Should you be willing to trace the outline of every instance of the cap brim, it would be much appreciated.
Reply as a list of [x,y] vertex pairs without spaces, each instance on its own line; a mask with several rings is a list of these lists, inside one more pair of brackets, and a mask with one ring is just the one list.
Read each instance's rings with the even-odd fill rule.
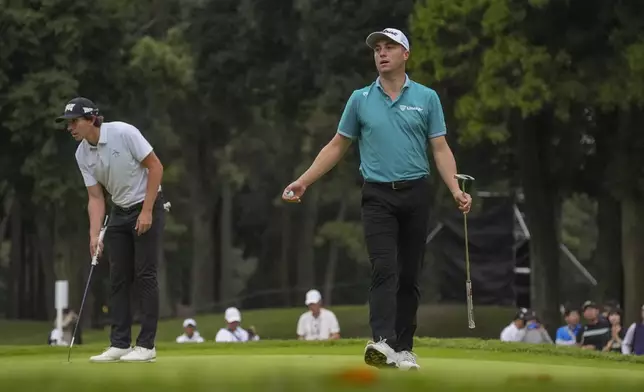
[[66,120],[71,119],[82,117],[82,115],[73,113],[70,113],[63,115],[56,118],[55,121],[58,123]]
[[240,319],[235,317],[236,318],[232,318],[225,320],[230,323],[234,322],[238,322],[242,321]]
[[385,40],[393,42],[402,46],[402,45],[390,36],[382,32],[374,32],[370,34],[369,34],[367,38],[366,39],[366,43],[370,48],[375,49],[375,46],[377,42],[384,39]]

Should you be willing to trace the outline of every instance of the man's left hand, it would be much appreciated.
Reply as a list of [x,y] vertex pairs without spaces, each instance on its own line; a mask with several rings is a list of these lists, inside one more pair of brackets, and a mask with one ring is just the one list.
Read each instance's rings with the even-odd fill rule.
[[460,190],[452,194],[454,198],[454,199],[458,205],[459,210],[460,210],[464,213],[468,213],[470,210],[472,202],[472,200],[471,196],[467,193]]
[[139,215],[136,223],[135,230],[137,231],[137,235],[141,235],[148,231],[152,224],[152,212],[148,211],[142,210]]

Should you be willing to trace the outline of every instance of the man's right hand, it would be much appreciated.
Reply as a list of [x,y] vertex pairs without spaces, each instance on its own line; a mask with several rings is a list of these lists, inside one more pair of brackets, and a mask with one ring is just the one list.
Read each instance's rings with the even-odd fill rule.
[[[289,185],[285,188],[282,194],[282,199],[288,202],[301,202],[300,198],[301,198],[306,191],[307,187],[299,181],[295,181]],[[288,193],[290,192],[294,193],[291,195]]]
[[90,255],[93,257],[96,251],[97,247],[99,245],[98,254],[99,258],[102,253],[103,248],[103,244],[101,242],[100,247],[99,244],[99,240],[98,236],[93,236],[90,240]]

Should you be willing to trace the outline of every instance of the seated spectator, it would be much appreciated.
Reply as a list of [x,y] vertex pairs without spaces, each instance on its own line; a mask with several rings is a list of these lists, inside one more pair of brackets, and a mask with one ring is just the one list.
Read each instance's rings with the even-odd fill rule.
[[64,336],[61,330],[54,328],[50,333],[48,341],[49,346],[68,346],[68,343],[64,340]]
[[528,312],[526,308],[521,308],[516,314],[512,322],[501,331],[500,340],[506,342],[518,342],[522,341],[525,334],[525,322]]
[[622,343],[625,337],[625,331],[622,327],[621,318],[621,313],[619,308],[614,308],[608,312],[608,319],[611,326],[611,337],[609,341],[605,347],[603,351],[608,352],[613,352],[622,353]]
[[183,323],[184,333],[176,338],[176,343],[203,343],[204,339],[196,329],[197,328],[197,324],[195,320],[191,318],[187,318]]
[[553,344],[552,340],[548,333],[542,325],[534,312],[529,312],[526,317],[526,321],[525,332],[523,337],[522,342],[534,344]]
[[628,329],[623,340],[622,349],[622,353],[626,355],[634,354],[639,356],[644,354],[644,306],[642,306],[641,311],[641,320],[638,322],[632,324]]
[[340,339],[340,329],[338,321],[334,313],[323,307],[321,294],[318,290],[312,289],[305,294],[305,304],[310,310],[301,315],[298,321],[296,331],[299,340],[319,340]]
[[577,344],[584,349],[602,351],[610,340],[611,336],[611,327],[609,321],[600,316],[597,304],[591,301],[586,301],[582,307],[583,313],[586,323],[577,335]]
[[575,345],[577,340],[576,338],[581,329],[579,311],[575,309],[566,309],[564,313],[564,318],[567,325],[561,327],[557,330],[556,335],[555,343],[558,345]]
[[[224,318],[227,323],[226,328],[220,329],[216,336],[215,341],[218,342],[248,342],[251,338],[248,331],[247,331],[241,327],[241,313],[236,307],[231,307],[226,309]],[[259,340],[259,336],[255,333],[251,340]]]

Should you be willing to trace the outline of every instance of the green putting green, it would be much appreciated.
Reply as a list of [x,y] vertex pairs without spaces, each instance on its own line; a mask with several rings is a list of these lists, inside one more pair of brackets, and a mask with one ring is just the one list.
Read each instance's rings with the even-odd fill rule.
[[68,391],[71,387],[85,391],[151,391],[259,391],[263,392],[282,391],[481,391],[555,391],[641,391],[644,387],[644,365],[638,361],[619,361],[618,357],[599,357],[549,354],[545,352],[507,352],[468,348],[457,348],[459,341],[452,342],[454,347],[431,347],[431,341],[420,340],[417,350],[421,372],[405,372],[394,370],[372,370],[361,361],[364,341],[352,340],[339,343],[315,343],[291,341],[270,341],[241,344],[227,344],[173,345],[166,342],[158,348],[157,363],[118,363],[98,364],[88,363],[88,357],[101,351],[102,345],[74,346],[71,363],[67,363],[67,349],[54,347],[13,346],[0,348],[0,391]]

